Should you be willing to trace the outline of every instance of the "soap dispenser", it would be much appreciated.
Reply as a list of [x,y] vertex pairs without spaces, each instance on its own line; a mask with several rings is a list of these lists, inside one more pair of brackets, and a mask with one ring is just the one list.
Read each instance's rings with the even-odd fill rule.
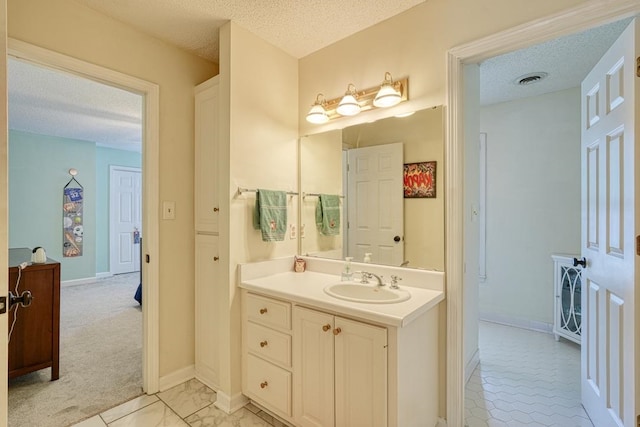
[[354,259],[351,257],[346,257],[345,260],[343,271],[341,275],[341,280],[344,281],[348,281],[352,280],[351,261]]
[[363,262],[366,263],[371,263],[371,253],[365,253],[364,259]]

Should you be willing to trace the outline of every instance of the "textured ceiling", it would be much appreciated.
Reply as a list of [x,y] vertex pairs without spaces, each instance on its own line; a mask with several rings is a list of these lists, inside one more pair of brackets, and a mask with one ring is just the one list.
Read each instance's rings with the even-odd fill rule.
[[[480,66],[480,96],[482,105],[486,105],[553,92],[579,86],[586,75],[623,31],[631,19],[627,19],[596,28],[591,30],[571,35],[486,60]],[[517,80],[524,75],[537,72],[548,73],[547,77],[535,83],[523,86],[517,84]]]
[[219,54],[218,46],[219,28],[230,19],[296,58],[300,58],[368,27],[400,13],[425,1],[421,0],[254,0],[75,0],[83,4],[152,35],[217,63]]
[[8,62],[9,112],[9,129],[46,135],[90,141],[102,146],[135,151],[141,151],[142,96],[70,74],[52,70],[10,58]]

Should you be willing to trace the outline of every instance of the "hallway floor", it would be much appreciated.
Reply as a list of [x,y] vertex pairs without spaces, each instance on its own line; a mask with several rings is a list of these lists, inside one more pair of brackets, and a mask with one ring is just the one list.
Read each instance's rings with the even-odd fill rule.
[[466,386],[465,393],[465,413],[468,427],[510,427],[533,426],[572,427],[593,427],[580,402],[580,346],[563,339],[556,342],[553,335],[481,321],[479,338],[480,362]]

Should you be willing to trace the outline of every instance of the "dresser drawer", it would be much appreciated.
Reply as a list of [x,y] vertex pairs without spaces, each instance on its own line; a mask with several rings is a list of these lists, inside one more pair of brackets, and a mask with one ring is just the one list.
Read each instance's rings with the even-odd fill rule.
[[246,387],[246,393],[258,402],[277,410],[288,416],[292,416],[291,403],[292,399],[291,394],[292,387],[291,380],[291,373],[253,355],[249,354],[247,358]]
[[247,322],[246,341],[248,350],[264,358],[287,367],[291,367],[291,336],[262,326],[252,322]]
[[248,319],[260,324],[286,330],[291,330],[291,304],[252,294],[246,294],[246,314]]

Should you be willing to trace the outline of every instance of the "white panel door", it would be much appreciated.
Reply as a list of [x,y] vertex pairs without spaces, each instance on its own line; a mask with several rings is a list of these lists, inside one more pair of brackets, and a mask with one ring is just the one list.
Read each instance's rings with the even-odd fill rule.
[[636,214],[636,185],[639,175],[636,170],[636,131],[635,118],[639,112],[638,82],[635,73],[640,41],[637,25],[634,20],[582,82],[582,256],[588,261],[583,273],[582,303],[583,311],[582,365],[581,382],[583,405],[596,427],[623,426],[628,427],[635,426],[637,409],[636,394],[639,373],[636,339],[635,291],[638,281],[634,238],[638,230]]
[[348,254],[358,261],[363,261],[365,253],[371,253],[372,262],[398,266],[404,262],[403,225],[403,143],[389,144],[348,150],[348,228]]
[[112,166],[110,170],[110,270],[111,274],[119,274],[140,271],[140,246],[135,239],[135,232],[142,234],[141,191],[141,169],[135,168]]

